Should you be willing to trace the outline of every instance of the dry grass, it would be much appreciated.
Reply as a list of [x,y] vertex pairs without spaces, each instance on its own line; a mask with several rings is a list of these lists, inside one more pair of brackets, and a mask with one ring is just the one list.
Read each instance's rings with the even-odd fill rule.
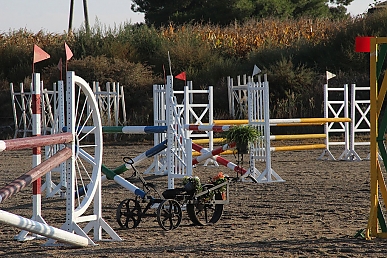
[[316,44],[328,40],[337,32],[344,29],[348,24],[354,21],[349,19],[342,22],[334,21],[327,19],[308,19],[307,18],[294,20],[267,19],[259,20],[251,20],[243,24],[236,23],[227,27],[222,27],[214,25],[202,25],[174,27],[171,25],[162,29],[161,34],[165,37],[172,39],[179,36],[180,33],[190,30],[200,38],[216,49],[221,49],[227,52],[239,55],[245,55],[249,52],[256,49],[271,47],[289,47],[301,41]]

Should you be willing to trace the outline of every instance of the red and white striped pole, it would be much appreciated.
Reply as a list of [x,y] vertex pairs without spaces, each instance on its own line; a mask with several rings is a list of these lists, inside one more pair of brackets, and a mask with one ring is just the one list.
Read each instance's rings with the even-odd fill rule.
[[195,125],[188,124],[184,125],[184,127],[185,130],[198,131],[207,131],[220,132],[224,132],[229,130],[232,126],[228,125],[222,125],[224,126],[218,125]]
[[[41,136],[41,95],[40,74],[35,72],[33,75],[33,83],[32,106],[32,136]],[[41,178],[37,178],[33,183],[33,214],[32,219],[36,221],[41,217]],[[33,147],[32,166],[33,168],[37,166],[41,163],[41,147]]]
[[[247,171],[247,170],[239,166],[232,162],[231,162],[224,158],[220,156],[215,155],[212,157],[216,160],[215,161],[222,165],[227,167],[236,172],[242,175],[246,173]],[[192,142],[192,147],[194,150],[199,152],[203,154],[212,153],[203,147],[197,144],[193,143]]]
[[20,138],[5,140],[0,140],[0,152],[5,151],[18,150],[31,149],[40,146],[40,147],[58,144],[63,144],[72,142],[73,138],[73,134],[69,132],[67,133],[60,133],[52,135],[35,136],[35,137]]
[[[206,152],[192,160],[192,165],[195,165],[207,159],[212,158],[212,157],[221,153],[229,149],[234,147],[236,145],[234,141],[233,143],[226,144],[211,151]],[[193,147],[193,144],[192,145]]]
[[64,162],[72,156],[71,148],[64,148],[53,155],[53,156],[36,166],[28,172],[13,181],[4,187],[0,188],[0,203],[1,203],[8,198],[17,193],[23,189],[27,186],[39,179],[44,175],[63,162]]

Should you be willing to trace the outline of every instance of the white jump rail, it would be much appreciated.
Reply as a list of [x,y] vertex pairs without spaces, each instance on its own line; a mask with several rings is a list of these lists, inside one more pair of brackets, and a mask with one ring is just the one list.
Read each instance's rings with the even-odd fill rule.
[[13,214],[3,210],[0,210],[0,222],[22,229],[26,231],[51,238],[61,242],[71,244],[75,246],[86,247],[89,243],[87,238],[66,231],[61,229],[50,226],[46,224],[42,223]]

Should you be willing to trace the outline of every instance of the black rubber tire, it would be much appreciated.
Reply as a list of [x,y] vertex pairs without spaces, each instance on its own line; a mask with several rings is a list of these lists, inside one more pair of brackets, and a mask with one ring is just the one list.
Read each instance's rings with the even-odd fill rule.
[[182,220],[182,212],[180,204],[176,201],[171,199],[167,199],[160,203],[160,204],[157,210],[157,220],[160,227],[167,231],[172,230],[178,227],[180,224]]
[[[223,204],[209,204],[207,203],[203,204],[199,203],[193,204],[187,204],[187,212],[190,219],[194,224],[195,225],[204,226],[206,225],[213,224],[219,221],[222,215],[223,211]],[[222,200],[222,197],[221,193],[215,193],[215,200]]]
[[116,220],[120,227],[128,229],[135,228],[138,226],[141,221],[141,207],[138,201],[134,199],[124,199],[118,206],[116,213]]

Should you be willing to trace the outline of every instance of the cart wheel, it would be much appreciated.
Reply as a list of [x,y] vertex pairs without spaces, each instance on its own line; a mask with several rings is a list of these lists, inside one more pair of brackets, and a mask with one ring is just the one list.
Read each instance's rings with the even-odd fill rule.
[[157,221],[161,228],[168,231],[168,230],[172,230],[176,228],[180,225],[182,218],[182,212],[180,204],[176,201],[171,199],[168,199],[161,202],[157,210]]
[[139,224],[141,220],[141,207],[138,201],[133,199],[126,199],[121,202],[118,206],[116,213],[116,219],[121,228],[136,228]]
[[[202,226],[215,223],[221,218],[223,210],[223,204],[203,203],[197,202],[199,203],[191,204],[187,204],[187,212],[190,219],[195,225],[200,225]],[[217,192],[216,194],[215,192],[215,200],[222,200],[222,196],[221,193]]]

